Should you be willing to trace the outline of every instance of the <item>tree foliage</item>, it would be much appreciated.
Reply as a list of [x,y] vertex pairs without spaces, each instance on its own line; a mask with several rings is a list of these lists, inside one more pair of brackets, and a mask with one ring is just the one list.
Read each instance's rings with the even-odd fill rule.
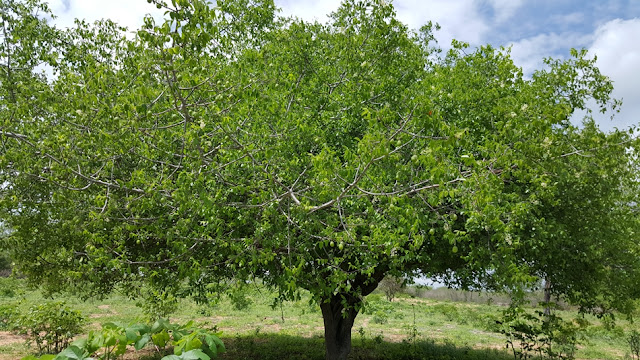
[[[383,2],[346,0],[325,25],[277,17],[273,3],[266,0],[225,0],[213,5],[197,0],[153,1],[166,11],[166,22],[157,24],[149,17],[133,37],[109,20],[91,24],[79,22],[69,30],[54,29],[43,19],[49,10],[35,1],[3,1],[0,104],[1,173],[0,216],[14,231],[5,243],[20,270],[35,282],[57,290],[65,282],[82,283],[88,294],[103,294],[117,288],[136,296],[142,283],[155,291],[200,299],[256,277],[279,292],[281,299],[297,298],[299,289],[308,289],[324,311],[328,352],[338,359],[348,354],[351,326],[363,300],[385,276],[437,275],[454,286],[520,290],[542,278],[552,279],[554,293],[591,310],[626,309],[637,288],[636,160],[635,139],[627,132],[602,133],[589,116],[579,128],[569,122],[575,111],[594,99],[602,111],[620,106],[609,97],[613,86],[582,50],[565,61],[547,60],[547,68],[526,79],[505,50],[487,46],[473,50],[456,41],[445,55],[437,50],[431,24],[414,33],[396,19],[393,7]],[[47,77],[36,70],[43,65],[54,74]]]

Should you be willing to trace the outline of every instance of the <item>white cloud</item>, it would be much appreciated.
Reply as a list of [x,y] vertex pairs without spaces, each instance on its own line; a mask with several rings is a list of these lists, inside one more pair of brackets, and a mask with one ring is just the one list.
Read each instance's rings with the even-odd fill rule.
[[[504,19],[511,15],[523,0],[397,0],[392,2],[396,8],[399,19],[416,30],[429,21],[437,22],[442,26],[442,30],[438,32],[437,37],[441,45],[447,48],[453,38],[476,45],[485,43],[485,36],[490,29],[484,18],[480,13],[480,7],[483,1],[488,1],[495,9],[497,17]],[[140,26],[145,15],[150,13],[158,22],[162,17],[164,11],[159,9],[143,0],[49,0],[52,9],[58,17],[54,23],[61,27],[71,27],[75,18],[80,18],[91,22],[105,18],[112,19],[132,31]],[[325,0],[321,1],[303,0],[276,0],[275,4],[282,9],[281,15],[287,16],[292,15],[308,21],[315,21],[326,22],[328,15],[339,7],[341,0]]]
[[573,12],[573,13],[557,15],[552,16],[553,23],[561,25],[579,25],[585,22],[585,14],[582,12]]
[[494,8],[494,20],[497,22],[501,22],[505,21],[513,16],[517,9],[524,5],[524,0],[487,0],[490,5]]
[[468,42],[472,45],[479,45],[483,43],[486,35],[490,28],[483,17],[480,14],[479,2],[476,0],[460,0],[456,1],[442,0],[406,0],[394,2],[399,18],[412,28],[419,28],[429,21],[440,23],[442,29],[435,35],[441,46],[448,47],[452,39]]
[[[402,0],[393,2],[399,19],[413,29],[418,29],[429,21],[438,22],[442,28],[436,35],[442,47],[447,48],[453,38],[475,45],[483,44],[484,36],[490,29],[479,12],[480,0]],[[311,1],[307,0],[277,0],[275,4],[283,9],[282,15],[293,15],[309,21],[317,20],[321,22],[327,21],[326,15],[336,10],[340,4],[340,0]],[[505,15],[509,15],[516,6],[510,5],[511,1],[505,0],[489,0],[497,4],[505,4],[498,12]],[[513,3],[520,3],[522,0],[514,0]]]
[[579,48],[587,45],[591,39],[591,35],[586,35],[575,33],[563,33],[561,34],[551,33],[541,34],[532,37],[523,39],[512,43],[511,55],[516,65],[522,67],[525,76],[530,76],[535,70],[542,69],[543,65],[543,59],[548,57],[561,58],[569,57],[568,49],[572,47]]
[[58,17],[53,22],[59,27],[72,27],[76,18],[83,19],[88,22],[92,22],[103,19],[112,19],[122,26],[126,26],[130,31],[134,31],[142,25],[144,16],[150,13],[158,22],[163,16],[164,11],[158,9],[153,5],[141,0],[112,0],[108,1],[100,0],[48,0],[53,12]]
[[637,40],[640,36],[640,18],[629,20],[622,20],[618,19],[610,21],[598,28],[595,33],[593,42],[589,49],[590,53],[597,55],[597,64],[602,73],[610,77],[614,83],[613,97],[623,99],[622,111],[616,116],[613,122],[607,119],[600,122],[601,127],[606,130],[613,129],[613,127],[624,128],[640,122],[640,73],[640,44]]

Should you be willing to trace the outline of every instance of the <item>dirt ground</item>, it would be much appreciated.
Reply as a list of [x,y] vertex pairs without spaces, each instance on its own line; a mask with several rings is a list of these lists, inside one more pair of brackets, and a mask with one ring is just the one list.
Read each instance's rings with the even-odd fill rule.
[[[0,346],[4,347],[8,347],[13,345],[20,346],[26,341],[26,337],[13,334],[9,332],[4,331],[0,331]],[[16,360],[17,354],[13,353],[0,353],[0,360]]]

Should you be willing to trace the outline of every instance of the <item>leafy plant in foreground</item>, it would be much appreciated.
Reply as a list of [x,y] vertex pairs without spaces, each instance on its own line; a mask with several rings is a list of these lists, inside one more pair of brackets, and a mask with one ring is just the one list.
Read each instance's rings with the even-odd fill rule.
[[154,345],[159,353],[163,353],[165,348],[173,345],[173,354],[165,356],[161,360],[209,360],[215,358],[220,353],[226,352],[224,345],[215,333],[195,327],[191,321],[183,325],[173,324],[164,319],[159,319],[153,325],[141,324],[135,324],[125,325],[111,322],[103,325],[101,331],[91,331],[87,338],[77,340],[57,355],[46,355],[39,358],[32,356],[25,357],[21,360],[112,360],[116,359],[125,353],[130,346],[137,351],[150,344]]

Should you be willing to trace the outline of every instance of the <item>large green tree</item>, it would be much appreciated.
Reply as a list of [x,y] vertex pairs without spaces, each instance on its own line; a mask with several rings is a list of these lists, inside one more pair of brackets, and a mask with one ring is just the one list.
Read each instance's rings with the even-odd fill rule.
[[[383,2],[346,0],[325,25],[275,17],[273,3],[266,0],[219,0],[216,7],[203,1],[175,0],[155,5],[166,8],[167,21],[158,25],[149,17],[133,37],[109,21],[59,31],[34,14],[39,3],[2,0],[3,37],[0,94],[2,156],[0,160],[0,216],[14,231],[4,243],[19,267],[32,281],[56,289],[67,283],[81,284],[88,294],[105,294],[117,287],[135,296],[141,283],[163,293],[206,299],[208,295],[258,277],[284,300],[297,297],[301,288],[309,291],[323,312],[327,359],[345,359],[351,349],[351,328],[366,295],[373,291],[385,275],[438,275],[452,285],[519,290],[543,277],[551,280],[555,293],[590,309],[628,309],[626,300],[635,297],[637,240],[635,219],[636,167],[634,140],[627,132],[602,133],[590,120],[577,129],[568,120],[592,98],[604,109],[619,104],[610,101],[611,83],[582,52],[567,61],[548,61],[548,69],[526,79],[505,50],[484,47],[471,51],[458,42],[444,56],[436,49],[431,25],[414,34],[395,18],[393,7]],[[41,64],[54,75],[37,75]],[[620,286],[607,287],[611,278],[618,279]]]

